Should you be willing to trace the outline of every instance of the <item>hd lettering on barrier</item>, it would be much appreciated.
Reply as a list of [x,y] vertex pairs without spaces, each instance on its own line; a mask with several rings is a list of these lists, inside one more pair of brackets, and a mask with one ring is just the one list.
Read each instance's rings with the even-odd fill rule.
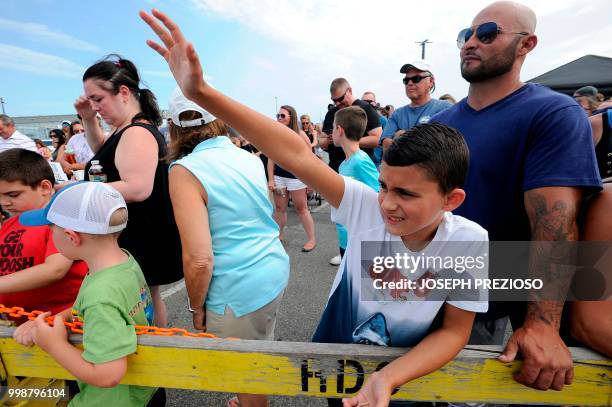
[[[301,362],[301,391],[306,392],[329,393],[330,396],[334,394],[347,395],[352,395],[357,393],[363,387],[366,377],[365,369],[360,361],[348,359],[338,359],[336,369],[326,369],[316,365],[318,361],[306,359]],[[378,364],[374,370],[378,371],[385,367],[389,362],[384,361]],[[328,379],[335,379],[335,394],[328,384]],[[392,393],[393,395],[400,389],[396,388]]]

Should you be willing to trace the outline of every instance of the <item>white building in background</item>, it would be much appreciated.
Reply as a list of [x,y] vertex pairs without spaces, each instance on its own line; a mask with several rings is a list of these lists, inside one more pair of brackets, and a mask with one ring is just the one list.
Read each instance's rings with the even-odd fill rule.
[[46,141],[48,138],[49,131],[53,129],[61,129],[62,122],[67,121],[71,122],[78,119],[74,113],[73,115],[60,115],[38,116],[31,116],[15,117],[11,116],[14,121],[17,130],[33,139],[39,138]]

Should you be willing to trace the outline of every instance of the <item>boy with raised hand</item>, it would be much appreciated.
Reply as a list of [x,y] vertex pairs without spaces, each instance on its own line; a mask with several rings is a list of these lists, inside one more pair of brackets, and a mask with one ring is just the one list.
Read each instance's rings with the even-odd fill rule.
[[[165,58],[184,95],[233,127],[271,159],[319,192],[334,209],[333,217],[351,231],[345,262],[346,278],[354,282],[361,281],[361,243],[367,240],[398,243],[411,252],[426,250],[430,241],[441,241],[443,249],[447,240],[471,241],[486,246],[488,233],[476,224],[449,213],[461,204],[465,196],[461,186],[467,172],[468,152],[462,136],[448,126],[436,125],[419,126],[392,144],[383,159],[380,175],[381,192],[378,196],[375,191],[361,183],[337,174],[311,153],[310,149],[289,129],[223,95],[205,82],[200,62],[192,45],[186,41],[177,25],[163,13],[153,9],[153,16],[143,12],[139,14],[163,41],[163,46],[149,40],[147,44]],[[342,401],[345,406],[364,406],[375,407],[388,405],[393,388],[438,369],[454,358],[467,342],[476,312],[487,311],[487,301],[457,301],[451,292],[447,301],[422,301],[414,307],[413,300],[386,304],[402,308],[400,319],[391,320],[392,315],[387,314],[392,345],[399,346],[407,340],[416,344],[411,350],[370,376],[356,397]],[[364,301],[354,295],[353,310],[359,319],[348,318],[356,329],[378,313],[383,304],[379,301]],[[443,304],[444,310],[442,326],[428,335],[426,331]],[[362,318],[362,308],[367,318]],[[370,311],[377,311],[369,317]]]
[[47,311],[55,314],[72,306],[87,270],[87,265],[81,261],[72,261],[59,252],[54,243],[49,226],[25,226],[20,223],[21,214],[26,211],[43,208],[50,200],[54,192],[54,177],[53,172],[47,161],[37,153],[22,149],[11,149],[0,153],[0,206],[12,216],[0,223],[0,303],[7,307],[21,307],[28,311],[36,310]]
[[[365,184],[377,192],[379,191],[378,172],[375,165],[369,155],[359,148],[359,141],[364,133],[367,125],[367,116],[364,110],[357,106],[350,106],[335,112],[332,135],[332,140],[335,146],[342,148],[345,154],[345,160],[339,165],[339,174],[343,176],[352,178]],[[343,225],[336,223],[341,258],[343,257],[347,246],[347,230]]]
[[[150,293],[141,270],[134,258],[118,246],[117,239],[121,231],[126,227],[128,216],[126,204],[121,194],[109,185],[97,182],[79,182],[65,187],[58,191],[44,209],[21,214],[20,222],[29,226],[51,225],[54,240],[60,252],[68,258],[85,260],[89,267],[89,272],[83,282],[73,307],[55,316],[53,327],[48,326],[44,319],[49,313],[42,314],[17,328],[14,335],[15,339],[28,347],[34,343],[48,353],[62,366],[77,378],[80,391],[69,404],[73,406],[144,406],[148,404],[157,389],[146,387],[119,384],[127,369],[127,356],[135,352],[137,344],[135,325],[152,325],[153,307]],[[83,322],[83,352],[68,342],[64,321],[72,316]]]

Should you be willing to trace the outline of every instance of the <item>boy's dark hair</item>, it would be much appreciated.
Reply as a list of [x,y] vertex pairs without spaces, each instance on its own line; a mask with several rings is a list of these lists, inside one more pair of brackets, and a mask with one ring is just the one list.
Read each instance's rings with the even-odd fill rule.
[[52,185],[55,183],[55,178],[52,170],[49,164],[41,155],[36,152],[18,148],[14,148],[0,153],[0,180],[8,182],[19,182],[32,188],[36,188],[44,179],[50,181]]
[[404,166],[417,165],[424,169],[429,177],[439,184],[441,192],[445,194],[456,188],[462,188],[467,174],[469,162],[469,151],[466,143],[460,132],[453,128],[439,123],[414,126],[403,135],[394,139],[392,145],[383,153],[383,161],[390,166]]
[[334,124],[343,128],[348,139],[355,141],[359,141],[364,133],[367,125],[367,116],[364,110],[358,106],[350,106],[336,112],[334,118]]
[[142,111],[132,118],[132,123],[142,119],[147,120],[157,126],[161,125],[162,120],[157,101],[153,93],[148,89],[140,88],[141,80],[137,68],[130,60],[124,59],[120,56],[115,54],[110,54],[100,61],[89,67],[85,72],[83,76],[83,82],[89,79],[98,80],[109,83],[100,85],[112,94],[118,94],[120,86],[125,85],[139,102]]

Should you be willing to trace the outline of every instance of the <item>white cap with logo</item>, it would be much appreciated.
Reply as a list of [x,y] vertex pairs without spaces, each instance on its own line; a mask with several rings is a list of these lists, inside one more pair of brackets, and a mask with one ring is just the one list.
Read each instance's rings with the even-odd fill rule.
[[411,69],[413,68],[419,70],[419,71],[428,72],[432,74],[432,69],[431,65],[428,61],[424,60],[417,60],[412,62],[404,64],[400,69],[400,73],[405,74]]
[[84,233],[100,235],[105,235],[121,231],[127,226],[127,222],[114,226],[109,225],[111,216],[116,210],[127,207],[125,200],[119,192],[109,185],[99,182],[78,182],[64,187],[54,194],[51,200],[45,208],[26,212],[20,215],[19,222],[26,226],[38,226],[54,224],[63,228]]
[[[169,111],[171,118],[173,124],[183,128],[188,127],[192,127],[204,125],[216,120],[216,117],[201,107],[185,97],[179,87],[177,87],[170,98],[169,105]],[[187,111],[194,111],[200,113],[203,117],[197,119],[180,121],[179,118],[180,114]]]

